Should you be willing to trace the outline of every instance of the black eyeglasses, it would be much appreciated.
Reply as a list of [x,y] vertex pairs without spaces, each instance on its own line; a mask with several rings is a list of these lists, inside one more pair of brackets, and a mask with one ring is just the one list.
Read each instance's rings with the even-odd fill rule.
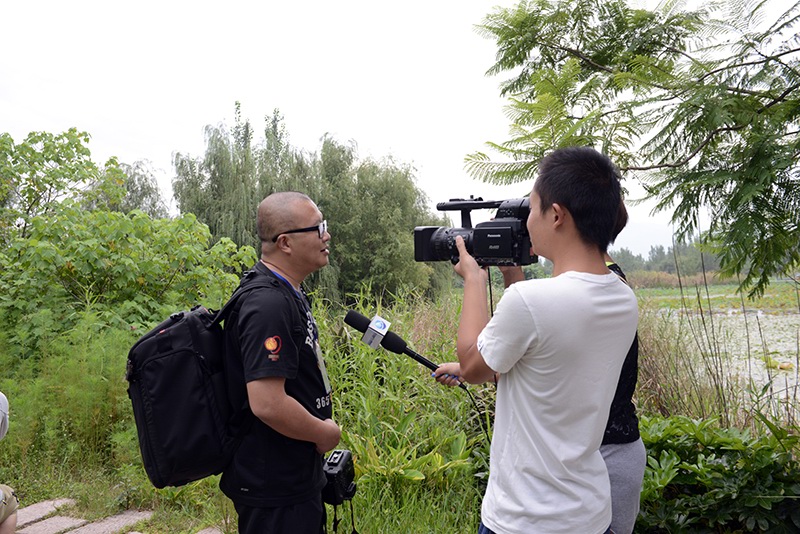
[[272,238],[272,242],[276,242],[279,236],[284,234],[299,233],[317,231],[320,239],[323,237],[327,230],[327,222],[328,221],[324,220],[317,225],[315,225],[303,228],[290,230],[278,234]]

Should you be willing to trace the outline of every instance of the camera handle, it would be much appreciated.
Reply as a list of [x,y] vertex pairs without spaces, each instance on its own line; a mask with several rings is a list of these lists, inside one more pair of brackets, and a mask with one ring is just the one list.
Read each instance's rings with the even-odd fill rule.
[[471,217],[470,212],[475,209],[496,208],[502,204],[502,201],[484,201],[482,197],[474,198],[471,194],[470,199],[452,199],[447,202],[438,203],[436,207],[440,211],[461,211],[461,228],[472,228]]

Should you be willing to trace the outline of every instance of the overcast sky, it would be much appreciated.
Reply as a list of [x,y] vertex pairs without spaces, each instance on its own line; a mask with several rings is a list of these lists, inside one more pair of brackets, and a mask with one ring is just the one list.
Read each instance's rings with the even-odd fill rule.
[[[355,141],[360,158],[391,157],[415,167],[418,185],[434,203],[471,194],[496,201],[528,194],[531,184],[498,188],[471,180],[464,171],[464,156],[485,148],[486,141],[506,141],[508,126],[498,88],[501,79],[483,75],[494,61],[494,42],[479,35],[474,28],[497,5],[509,7],[517,2],[490,0],[409,0],[389,3],[372,0],[262,2],[102,1],[5,1],[0,18],[0,128],[20,143],[30,131],[61,132],[73,126],[89,133],[93,159],[100,164],[112,155],[127,163],[149,159],[167,190],[172,176],[171,159],[174,152],[202,156],[206,124],[233,124],[234,102],[241,101],[243,115],[260,131],[267,116],[277,107],[283,115],[292,146],[318,152],[322,135],[329,133],[341,142]],[[651,216],[649,206],[630,207],[631,220],[613,248],[625,247],[646,257],[651,245],[672,245],[667,213]],[[625,184],[635,198],[642,192],[632,176]]]

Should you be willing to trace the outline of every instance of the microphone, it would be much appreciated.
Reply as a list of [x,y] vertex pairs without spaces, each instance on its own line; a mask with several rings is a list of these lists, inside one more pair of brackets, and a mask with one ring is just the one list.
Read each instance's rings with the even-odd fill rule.
[[[439,366],[409,348],[405,340],[393,332],[387,330],[384,335],[379,344],[386,349],[397,354],[405,354],[431,370],[435,372]],[[344,322],[355,329],[363,333],[369,329],[370,321],[367,317],[353,310],[349,310],[345,317]],[[464,383],[460,382],[459,387],[467,389]]]

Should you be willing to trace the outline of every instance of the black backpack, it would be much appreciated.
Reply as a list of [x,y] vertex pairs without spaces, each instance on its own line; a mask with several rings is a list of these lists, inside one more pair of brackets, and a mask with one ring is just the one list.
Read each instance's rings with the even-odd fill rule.
[[251,289],[275,286],[275,279],[249,271],[229,300],[220,311],[215,312],[200,306],[173,314],[137,341],[129,351],[126,374],[145,471],[155,487],[178,486],[221,472],[229,462],[239,442],[239,436],[230,435],[228,425],[230,413],[226,392],[224,372],[225,342],[221,322],[240,296]]

